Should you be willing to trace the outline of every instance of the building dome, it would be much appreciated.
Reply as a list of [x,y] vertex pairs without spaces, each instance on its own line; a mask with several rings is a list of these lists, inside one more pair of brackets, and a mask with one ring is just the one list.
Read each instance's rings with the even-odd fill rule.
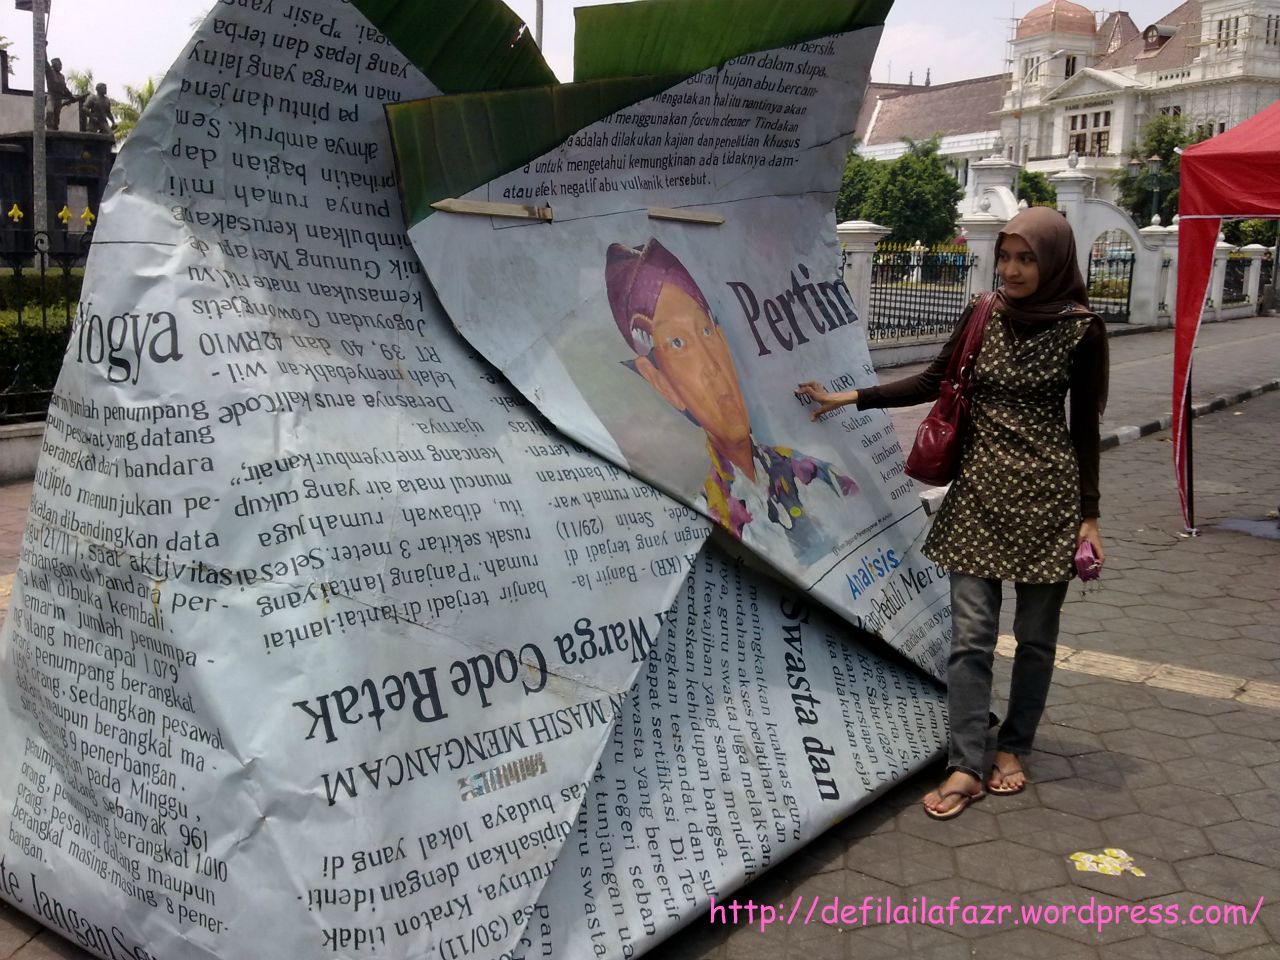
[[1066,33],[1094,37],[1095,33],[1095,21],[1094,14],[1084,6],[1067,0],[1050,0],[1029,12],[1019,23],[1016,34],[1018,40],[1048,34]]

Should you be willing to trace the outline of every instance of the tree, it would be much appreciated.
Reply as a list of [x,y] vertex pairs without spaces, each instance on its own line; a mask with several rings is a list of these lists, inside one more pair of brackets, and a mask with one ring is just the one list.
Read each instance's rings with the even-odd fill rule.
[[[1207,131],[1190,127],[1181,116],[1160,114],[1151,118],[1143,129],[1139,142],[1127,155],[1130,162],[1113,175],[1119,205],[1125,208],[1140,225],[1149,222],[1154,194],[1159,191],[1159,213],[1162,223],[1169,224],[1177,212],[1180,159],[1176,149],[1207,138]],[[1154,174],[1147,170],[1147,160],[1153,156],[1161,157],[1160,171]],[[1136,175],[1130,175],[1130,168],[1137,171]]]
[[1237,221],[1223,221],[1222,231],[1227,242],[1237,246],[1256,244],[1271,247],[1277,243],[1277,221],[1264,219],[1250,219]]
[[835,206],[837,222],[861,219],[865,219],[864,210],[868,196],[884,177],[885,170],[888,165],[862,156],[854,148],[848,156]]
[[888,240],[907,243],[918,241],[928,245],[947,241],[955,235],[958,216],[957,205],[963,195],[963,188],[947,168],[945,160],[940,154],[940,138],[934,137],[923,141],[906,140],[908,152],[888,164],[883,176],[872,186],[863,209],[863,217],[892,229]]
[[76,96],[87,96],[93,92],[95,85],[93,72],[91,68],[83,72],[72,69],[66,71],[66,78],[68,86]]
[[116,124],[114,131],[117,143],[122,142],[135,127],[142,113],[155,95],[157,89],[155,79],[149,78],[138,88],[125,84],[126,103],[113,101]]
[[1056,189],[1043,173],[1022,169],[1019,176],[1018,193],[1021,198],[1025,199],[1029,206],[1041,206],[1056,207],[1057,200]]

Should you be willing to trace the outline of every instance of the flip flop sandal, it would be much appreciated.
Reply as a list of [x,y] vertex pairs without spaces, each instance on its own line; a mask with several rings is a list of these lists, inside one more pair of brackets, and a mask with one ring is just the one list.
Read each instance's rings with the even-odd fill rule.
[[1002,780],[1017,773],[1023,774],[1023,782],[1015,787],[992,786],[989,777],[986,786],[987,792],[1002,796],[1010,796],[1018,794],[1025,790],[1027,783],[1026,773],[1023,769],[1003,771],[998,765],[993,765],[992,771]]
[[976,794],[960,789],[954,789],[939,794],[939,801],[953,795],[964,797],[963,801],[944,813],[936,813],[927,806],[922,804],[925,814],[932,819],[939,820],[949,820],[959,816],[973,803],[977,802],[984,798],[986,794],[985,790]]

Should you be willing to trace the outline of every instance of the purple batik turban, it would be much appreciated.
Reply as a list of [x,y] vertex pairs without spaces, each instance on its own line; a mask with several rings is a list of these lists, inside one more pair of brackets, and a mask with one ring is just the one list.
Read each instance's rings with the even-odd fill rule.
[[708,304],[693,278],[679,261],[655,239],[651,239],[641,248],[631,248],[615,242],[608,247],[606,259],[606,280],[609,302],[616,323],[623,337],[634,352],[641,357],[649,354],[652,345],[646,332],[636,326],[634,320],[638,316],[650,321],[663,286],[669,284],[685,292],[710,316]]

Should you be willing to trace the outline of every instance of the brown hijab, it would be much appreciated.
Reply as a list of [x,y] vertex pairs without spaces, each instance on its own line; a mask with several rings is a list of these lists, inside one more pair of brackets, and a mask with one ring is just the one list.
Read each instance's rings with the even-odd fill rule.
[[[1104,323],[1098,315],[1089,309],[1087,286],[1079,268],[1074,235],[1065,216],[1050,207],[1031,207],[1017,214],[1000,233],[996,245],[997,258],[1004,238],[1012,235],[1022,238],[1035,254],[1039,271],[1039,285],[1031,296],[1020,298],[1008,297],[1002,289],[997,292],[997,308],[1010,322],[1012,327],[1033,333],[1037,327],[1066,318],[1092,318],[1101,336],[1100,370],[1107,371],[1108,354]],[[1100,377],[1099,414],[1105,409],[1107,398],[1107,377]]]
[[1035,254],[1039,269],[1039,285],[1031,296],[1023,298],[1007,297],[1003,290],[999,291],[1001,311],[1012,319],[1041,323],[1067,316],[1093,315],[1088,308],[1087,288],[1078,266],[1074,236],[1066,217],[1050,207],[1031,207],[1016,215],[999,234],[996,247],[997,259],[1004,239],[1009,236],[1017,236],[1024,240]]

